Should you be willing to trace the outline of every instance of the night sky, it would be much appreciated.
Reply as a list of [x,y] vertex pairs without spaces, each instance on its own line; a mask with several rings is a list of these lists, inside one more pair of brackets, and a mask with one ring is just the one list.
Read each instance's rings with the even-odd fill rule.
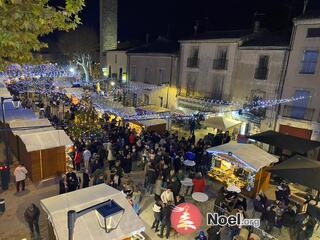
[[[290,11],[292,17],[300,15],[302,11],[304,0],[119,0],[118,13],[118,37],[120,41],[131,40],[144,40],[146,33],[150,33],[150,38],[153,39],[160,35],[169,37],[171,39],[179,39],[191,35],[193,31],[193,27],[197,20],[199,23],[199,31],[241,29],[247,29],[252,27],[255,11],[264,15],[259,16],[261,21],[262,27],[272,30],[276,30],[291,26],[290,15]],[[88,26],[94,28],[98,33],[99,27],[99,0],[87,0],[85,9],[81,12],[81,18],[84,26]],[[315,10],[320,9],[320,0],[309,0],[308,10]]]

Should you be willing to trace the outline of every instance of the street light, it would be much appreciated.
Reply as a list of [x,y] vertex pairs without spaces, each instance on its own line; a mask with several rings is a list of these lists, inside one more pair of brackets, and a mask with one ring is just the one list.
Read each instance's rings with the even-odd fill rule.
[[115,86],[115,82],[113,81],[110,82],[111,86]]
[[72,67],[70,67],[69,70],[73,75],[75,73],[75,69]]

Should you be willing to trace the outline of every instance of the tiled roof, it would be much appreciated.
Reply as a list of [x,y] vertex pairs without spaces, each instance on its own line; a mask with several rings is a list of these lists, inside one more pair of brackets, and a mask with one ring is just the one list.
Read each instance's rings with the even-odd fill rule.
[[242,46],[275,46],[279,47],[283,46],[284,47],[288,47],[290,42],[291,31],[287,31],[271,32],[267,31],[263,31],[249,35],[248,36],[246,40],[245,39],[241,45]]
[[159,39],[154,42],[149,44],[146,44],[139,47],[134,48],[128,51],[128,53],[158,53],[173,54],[178,53],[179,49],[179,43],[174,41],[170,41],[165,39]]

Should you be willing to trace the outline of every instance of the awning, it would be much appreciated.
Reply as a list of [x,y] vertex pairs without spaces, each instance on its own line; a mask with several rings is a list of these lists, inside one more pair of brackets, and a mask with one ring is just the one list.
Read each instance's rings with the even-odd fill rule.
[[84,188],[76,191],[56,196],[41,200],[41,206],[47,214],[49,219],[52,224],[55,235],[57,240],[63,240],[68,239],[67,216],[68,209],[78,211],[88,208],[97,204],[105,202],[111,199],[115,202],[122,208],[125,210],[120,222],[117,228],[108,233],[104,229],[100,227],[96,213],[96,211],[94,210],[78,218],[75,223],[74,234],[74,239],[81,240],[92,240],[121,239],[130,238],[133,234],[142,232],[145,228],[142,221],[135,213],[125,197],[121,192],[105,184],[101,184],[87,188]]
[[[25,109],[20,106],[19,108],[14,108],[12,101],[5,101],[4,104],[5,115],[5,119],[6,123],[9,123],[14,120],[30,120],[37,119],[36,115],[33,113],[32,109]],[[0,106],[0,115],[1,117],[2,115],[2,109]],[[2,117],[0,119],[0,121],[2,121]]]
[[266,166],[269,166],[273,163],[278,162],[278,158],[273,155],[270,154],[258,147],[253,144],[228,143],[226,144],[225,144],[214,147],[207,149],[207,152],[218,155],[221,154],[232,154],[232,156],[236,157],[240,162],[241,163],[254,170],[257,171],[262,168]]
[[169,109],[154,105],[147,105],[143,106],[140,106],[136,109],[148,112],[157,113],[163,113],[170,112],[170,110]]
[[271,131],[268,131],[264,132],[250,136],[249,135],[249,139],[251,139],[264,143],[275,146],[280,148],[289,150],[300,154],[304,154],[311,150],[312,150],[320,146],[320,142],[308,140],[293,136],[284,134],[269,130]]
[[215,117],[213,117],[209,118],[204,121],[204,125],[207,127],[210,127],[219,129],[225,131],[231,128],[241,124],[241,122],[233,119],[219,116]]
[[27,152],[49,149],[64,146],[72,145],[73,143],[67,134],[62,130],[54,130],[52,131],[33,133],[22,135],[20,137],[26,148]]
[[162,119],[152,119],[150,120],[145,120],[139,121],[143,126],[147,127],[163,124],[167,124],[167,121]]
[[55,129],[51,124],[49,120],[45,118],[45,119],[25,120],[15,120],[11,121],[9,125],[11,130],[14,135],[21,135],[39,132],[42,132],[55,130]]
[[313,160],[307,158],[299,155],[295,155],[294,157],[290,158],[283,162],[268,169],[271,173],[291,182],[296,183],[318,190],[320,190],[320,162]]

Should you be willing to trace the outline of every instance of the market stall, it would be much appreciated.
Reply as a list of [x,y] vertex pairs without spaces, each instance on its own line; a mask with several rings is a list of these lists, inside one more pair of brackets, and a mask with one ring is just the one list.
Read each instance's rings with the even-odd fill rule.
[[240,188],[247,195],[253,197],[261,190],[265,190],[268,185],[270,177],[270,173],[265,170],[265,167],[269,166],[278,161],[278,158],[266,152],[255,145],[250,144],[229,143],[207,149],[207,150],[212,156],[212,167],[208,174],[212,178],[227,185],[227,186],[234,185]]
[[68,136],[63,130],[53,130],[51,131],[40,132],[25,134],[19,136],[19,149],[20,161],[25,164],[26,168],[28,169],[30,178],[34,181],[37,181],[55,176],[59,173],[66,172],[66,146],[72,145],[73,143]]
[[216,116],[214,117],[210,117],[203,122],[204,126],[217,129],[224,131],[227,131],[233,128],[238,127],[240,126],[241,122],[233,119],[220,116]]
[[[33,120],[37,119],[36,115],[33,113],[32,109],[26,109],[20,106],[16,107],[14,105],[12,101],[5,101],[4,104],[4,111],[5,121],[7,124],[14,120]],[[0,115],[1,117],[2,115],[2,108],[0,108]],[[2,116],[0,120],[2,123],[3,119]]]
[[33,120],[14,120],[9,123],[10,130],[9,137],[9,144],[12,151],[18,159],[20,158],[18,150],[19,146],[18,147],[19,142],[18,140],[19,136],[32,133],[51,131],[55,129],[54,128],[48,119],[35,119]]
[[152,131],[162,134],[166,131],[167,127],[167,121],[163,119],[150,119],[150,120],[132,121],[129,122],[129,127],[133,129],[139,134],[140,134],[142,130],[144,130],[150,132]]
[[[76,220],[74,221],[73,234],[73,239],[82,240],[103,240],[108,239],[112,240],[135,239],[144,239],[141,234],[145,229],[143,222],[136,214],[126,198],[121,192],[105,184],[100,184],[95,186],[56,196],[41,200],[41,205],[48,216],[49,236],[48,240],[66,240],[70,239],[68,236],[68,223],[67,219],[68,211],[72,210],[76,211]],[[110,231],[107,230],[100,220],[102,217],[112,226]],[[103,207],[111,201],[113,203],[106,208]],[[86,214],[78,214],[82,211],[86,211]],[[113,213],[111,217],[110,211]]]

